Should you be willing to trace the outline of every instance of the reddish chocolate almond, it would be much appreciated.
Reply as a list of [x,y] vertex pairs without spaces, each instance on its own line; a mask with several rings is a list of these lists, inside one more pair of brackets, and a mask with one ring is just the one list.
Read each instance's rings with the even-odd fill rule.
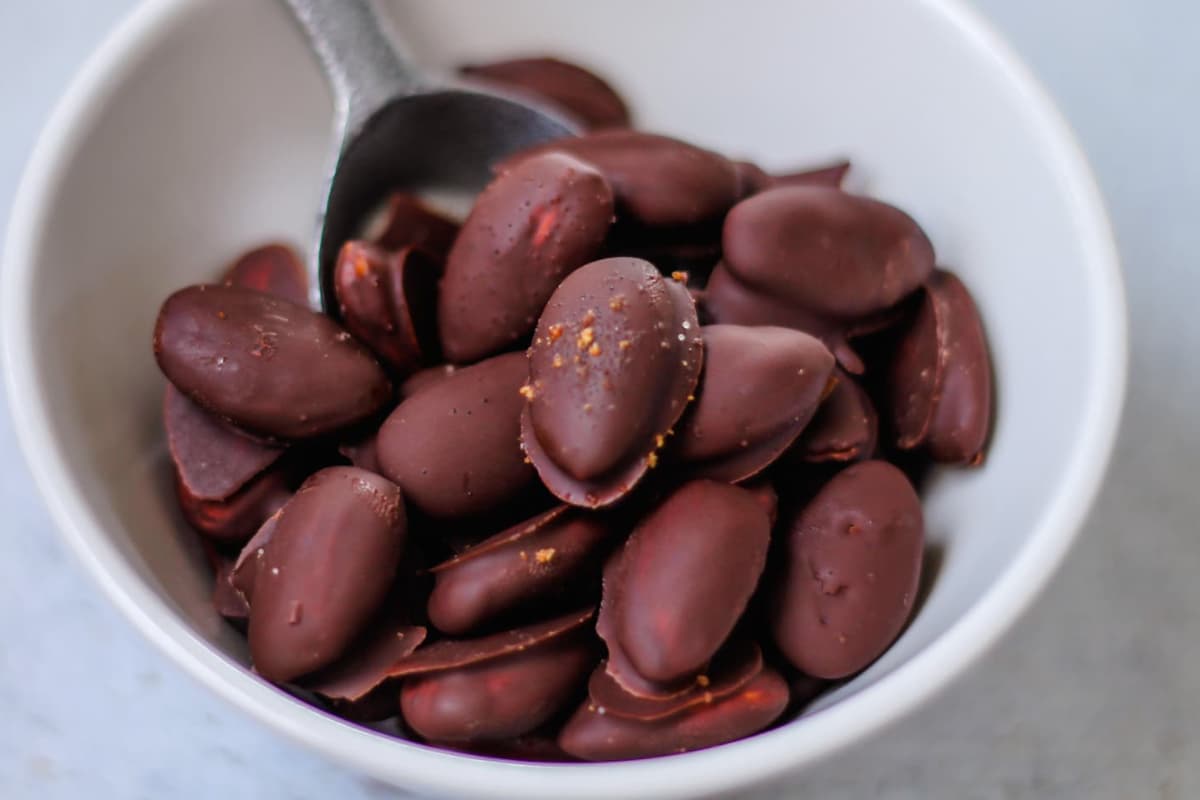
[[283,683],[311,673],[336,661],[357,637],[382,603],[394,578],[404,544],[407,523],[400,489],[377,474],[351,467],[329,467],[311,476],[280,512],[257,567],[250,598],[249,644],[255,669],[266,679]]
[[466,364],[508,348],[527,339],[548,299],[565,276],[597,256],[613,220],[613,193],[605,177],[591,165],[561,153],[549,153],[523,160],[495,178],[479,196],[449,254],[439,290],[438,320],[441,343],[449,361]]
[[512,156],[500,166],[501,172],[521,160],[540,153],[561,151],[593,164],[607,177],[616,196],[618,215],[632,223],[648,227],[684,227],[717,221],[737,201],[738,179],[733,163],[721,155],[666,136],[630,130],[603,130],[572,138],[556,140]]
[[180,484],[189,497],[199,501],[218,501],[227,499],[277,460],[285,450],[284,446],[252,439],[234,430],[220,419],[201,408],[168,383],[164,394],[163,417],[168,447]]
[[204,408],[253,433],[284,439],[299,439],[327,433],[362,420],[377,412],[389,399],[392,391],[385,374],[370,353],[328,317],[296,304],[251,290],[220,286],[194,286],[176,292],[165,301],[159,313],[154,334],[154,353],[161,369],[177,388]]
[[740,482],[770,465],[796,440],[816,411],[826,391],[834,365],[834,358],[817,338],[789,328],[716,325],[704,327],[705,367],[697,393],[698,399],[680,424],[674,454],[683,462],[689,475],[727,482]]
[[233,543],[240,543],[250,538],[263,522],[286,503],[292,495],[292,485],[288,472],[279,466],[267,470],[254,477],[233,494],[222,500],[206,500],[192,495],[180,478],[176,479],[176,492],[181,512],[189,524],[199,532],[215,540]]
[[438,741],[461,741],[502,740],[527,734],[537,729],[565,708],[596,662],[596,644],[589,638],[576,635],[544,641],[525,650],[482,662],[409,678],[401,686],[401,710],[406,723],[421,737]]
[[647,721],[663,719],[700,706],[710,705],[737,691],[763,670],[761,648],[749,639],[728,644],[715,656],[706,673],[697,676],[686,691],[667,698],[647,698],[627,692],[610,674],[603,663],[594,670],[589,680],[588,688],[590,701],[605,713],[625,718]]
[[292,248],[281,244],[270,244],[247,252],[238,258],[227,270],[223,278],[224,285],[251,289],[276,296],[299,305],[307,305],[309,301],[307,273],[304,264]]
[[559,746],[570,755],[589,761],[627,760],[680,753],[706,748],[749,736],[767,727],[783,712],[788,702],[788,686],[779,674],[769,668],[765,668],[738,691],[710,705],[705,705],[691,712],[656,721],[639,721],[604,713],[593,703],[586,701],[567,722],[559,736]]
[[912,611],[920,574],[924,533],[922,510],[918,496],[902,472],[885,461],[866,461],[852,466],[839,473],[787,522],[786,554],[773,608],[772,628],[777,646],[795,667],[814,677],[833,679],[849,676],[866,667],[892,643]]
[[450,249],[459,228],[457,223],[432,209],[418,198],[405,192],[396,192],[389,196],[385,213],[379,230],[371,232],[370,239],[384,250],[396,250],[412,248],[424,251],[442,261]]
[[397,662],[411,655],[426,639],[427,629],[406,620],[404,614],[388,614],[353,645],[341,659],[304,682],[305,687],[329,699],[357,702],[389,680],[388,671]]
[[609,504],[628,493],[656,462],[665,437],[682,415],[698,382],[704,353],[694,303],[683,284],[664,279],[648,262],[630,258],[611,258],[591,263],[573,273],[557,289],[543,311],[529,355],[529,382],[522,391],[529,400],[521,422],[521,442],[547,488],[566,503],[591,507]]
[[724,264],[745,286],[773,295],[804,312],[823,319],[855,320],[890,308],[920,286],[930,276],[934,261],[932,245],[920,227],[905,212],[875,200],[819,186],[789,186],[764,191],[737,204],[725,219],[723,237]]
[[509,353],[461,369],[403,401],[384,422],[378,434],[377,453],[384,474],[403,488],[407,501],[427,515],[440,519],[458,519],[495,511],[496,507],[509,504],[537,489],[537,477],[532,467],[525,462],[519,446],[521,413],[524,402],[519,392],[527,377],[527,361],[523,353]]
[[388,671],[389,677],[412,676],[459,668],[526,651],[536,646],[565,636],[579,630],[595,616],[595,608],[586,608],[526,626],[472,639],[442,639],[417,649],[413,654],[395,663]]
[[836,384],[790,452],[801,460],[811,463],[853,461],[873,457],[876,448],[878,428],[878,417],[867,393],[857,381],[839,370],[836,374]]
[[959,279],[950,272],[938,270],[926,287],[925,296],[910,326],[901,337],[889,372],[889,398],[898,447],[909,449],[924,444],[935,461],[956,464],[977,464],[981,462],[991,418],[991,364],[980,318],[968,291]]
[[765,564],[771,529],[767,509],[747,490],[714,481],[693,481],[676,490],[637,526],[622,550],[619,582],[604,584],[606,615],[612,614],[612,628],[597,631],[610,644],[614,637],[638,674],[651,682],[672,683],[700,673],[728,637],[754,591]]
[[686,676],[681,679],[667,683],[654,682],[640,675],[624,650],[617,631],[620,620],[617,606],[621,587],[624,581],[624,561],[621,550],[610,555],[603,568],[602,597],[596,624],[596,633],[607,644],[607,657],[604,663],[604,668],[623,690],[640,698],[663,702],[682,696],[692,689],[699,674]]
[[533,95],[537,99],[545,100],[563,109],[590,129],[628,126],[630,122],[629,111],[622,99],[607,82],[594,73],[578,65],[549,57],[528,57],[460,67],[463,76]]
[[345,242],[339,253],[334,269],[334,286],[340,314],[346,329],[364,343],[400,376],[411,374],[423,364],[436,359],[438,354],[436,313],[437,281],[441,271],[439,264],[423,251],[411,247],[392,252],[363,241]]
[[432,568],[437,580],[428,602],[429,619],[440,630],[451,635],[460,635],[477,628],[514,609],[587,583],[588,576],[598,577],[602,559],[600,551],[609,538],[610,526],[604,518],[575,511],[566,506],[559,507],[486,539],[451,559]]

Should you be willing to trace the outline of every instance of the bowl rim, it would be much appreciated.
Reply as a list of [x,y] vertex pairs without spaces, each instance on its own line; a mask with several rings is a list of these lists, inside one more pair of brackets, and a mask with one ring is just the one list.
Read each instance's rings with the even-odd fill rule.
[[1092,312],[1101,323],[1091,345],[1096,367],[1078,441],[1052,501],[1042,513],[1029,540],[992,586],[949,628],[917,655],[862,691],[810,716],[810,725],[780,728],[720,747],[664,758],[601,764],[538,765],[476,758],[385,737],[321,712],[258,679],[199,637],[136,572],[105,533],[78,489],[65,454],[55,443],[38,373],[31,331],[35,249],[49,223],[48,203],[62,178],[65,159],[134,65],[195,0],[148,0],[133,10],[84,63],[43,128],[15,196],[0,278],[0,307],[6,380],[17,438],[43,499],[68,548],[121,612],[167,656],[214,693],[294,741],[396,786],[479,797],[678,797],[727,791],[796,771],[894,722],[944,688],[994,644],[1030,605],[1062,561],[1098,494],[1115,442],[1124,400],[1128,353],[1125,296],[1115,241],[1097,184],[1072,130],[1045,90],[988,21],[961,0],[921,0],[991,63],[1023,101],[1029,124],[1050,154],[1067,191],[1072,223],[1096,278]]

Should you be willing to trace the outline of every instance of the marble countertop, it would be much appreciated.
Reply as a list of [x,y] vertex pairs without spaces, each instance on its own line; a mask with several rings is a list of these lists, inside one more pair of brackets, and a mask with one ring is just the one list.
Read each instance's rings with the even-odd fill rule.
[[[1116,226],[1127,274],[1133,334],[1131,384],[1124,429],[1106,488],[1072,556],[1034,608],[976,668],[912,717],[784,785],[763,790],[755,798],[953,798],[957,800],[1016,798],[1200,798],[1200,525],[1200,428],[1194,412],[1200,388],[1200,318],[1192,311],[1200,295],[1200,224],[1200,154],[1195,145],[1200,84],[1200,4],[1176,0],[977,0],[1059,99],[1096,168]],[[186,678],[119,616],[63,549],[20,458],[6,407],[0,409],[0,504],[6,519],[0,586],[0,794],[8,800],[211,798],[392,798],[399,794],[283,741]],[[46,114],[75,68],[135,0],[41,0],[0,3],[0,219],[6,219],[20,171]]]

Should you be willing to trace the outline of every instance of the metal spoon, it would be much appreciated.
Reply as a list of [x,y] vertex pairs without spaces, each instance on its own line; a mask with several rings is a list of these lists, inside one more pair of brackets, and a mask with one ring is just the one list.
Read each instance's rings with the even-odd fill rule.
[[283,0],[320,60],[331,87],[335,104],[335,148],[325,201],[318,222],[318,245],[308,262],[312,305],[336,313],[332,274],[338,249],[387,192],[400,187],[477,190],[489,180],[491,165],[510,152],[577,132],[569,121],[550,110],[484,90],[453,86],[427,77],[391,44],[368,0]]

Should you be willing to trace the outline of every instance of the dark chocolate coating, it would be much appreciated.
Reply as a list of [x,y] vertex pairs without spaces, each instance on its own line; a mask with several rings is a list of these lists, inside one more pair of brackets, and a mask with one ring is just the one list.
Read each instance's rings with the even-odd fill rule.
[[231,543],[240,543],[250,538],[265,520],[286,503],[292,497],[292,486],[287,471],[279,467],[273,467],[257,475],[242,486],[233,494],[221,500],[206,500],[192,495],[180,477],[176,481],[176,493],[180,509],[187,522],[199,532],[215,540]]
[[868,394],[856,380],[838,369],[835,373],[837,382],[789,453],[808,463],[852,461],[873,457],[876,449],[878,434],[878,416]]
[[771,464],[797,439],[819,406],[832,373],[835,358],[817,338],[789,328],[714,325],[704,327],[705,367],[697,393],[698,399],[681,422],[673,448],[689,475],[734,483],[749,478]]
[[764,729],[782,713],[788,702],[788,686],[781,676],[771,668],[766,668],[736,693],[691,712],[656,721],[638,721],[600,712],[598,707],[586,700],[565,725],[559,736],[559,744],[568,754],[589,761],[627,760],[680,753],[709,747],[746,737]]
[[711,481],[693,481],[676,490],[637,526],[622,550],[619,582],[604,585],[605,603],[614,606],[613,633],[601,632],[607,642],[614,634],[638,674],[653,682],[668,683],[700,673],[728,637],[754,591],[766,561],[771,528],[766,507],[744,489]]
[[923,517],[919,497],[902,471],[884,461],[865,461],[846,468],[827,483],[810,502],[785,522],[788,533],[785,560],[772,610],[772,630],[776,644],[795,667],[814,677],[834,679],[853,675],[874,661],[896,638],[912,611],[921,569],[924,535]]
[[549,57],[528,57],[461,67],[459,72],[465,77],[499,85],[500,87],[528,93],[562,108],[590,129],[627,126],[630,122],[629,110],[623,100],[607,82],[594,73],[578,65]]
[[923,444],[936,462],[954,464],[980,464],[991,423],[991,363],[980,317],[967,289],[957,277],[948,271],[937,270],[927,286],[925,297],[914,320],[901,339],[889,373],[889,398],[899,447],[907,449]]
[[162,371],[183,393],[203,407],[253,433],[283,439],[301,439],[330,432],[370,417],[390,399],[392,389],[380,365],[360,343],[326,316],[299,305],[251,290],[224,286],[194,286],[176,292],[165,301],[158,316],[154,334],[154,353]]
[[444,741],[502,740],[530,733],[563,710],[596,662],[596,645],[588,638],[576,635],[549,640],[527,650],[470,665],[409,678],[403,682],[400,696],[402,713],[407,725],[425,739]]
[[457,223],[430,208],[418,198],[405,192],[396,192],[389,196],[387,208],[381,230],[374,237],[374,243],[387,250],[398,250],[411,247],[425,252],[440,260],[444,260],[460,228]]
[[663,719],[700,706],[709,705],[735,692],[755,677],[763,668],[762,650],[752,641],[740,640],[725,646],[714,658],[707,672],[697,676],[687,690],[666,698],[648,698],[627,692],[612,676],[603,663],[594,670],[589,680],[588,691],[591,702],[606,713],[625,718],[647,721]]
[[375,627],[355,642],[343,657],[304,682],[305,687],[329,699],[352,701],[359,701],[389,679],[388,672],[391,666],[412,654],[426,640],[427,628],[406,621],[403,614],[393,614],[377,622]]
[[437,281],[441,271],[440,265],[423,251],[408,247],[391,253],[365,241],[348,241],[340,250],[334,267],[334,287],[342,320],[347,330],[365,344],[400,376],[407,376],[438,357],[436,311]]
[[249,645],[256,672],[274,682],[288,682],[333,663],[344,653],[379,607],[393,581],[404,544],[407,523],[400,489],[379,475],[352,467],[329,467],[311,476],[282,510],[266,543],[250,599]]
[[468,639],[442,639],[419,648],[411,655],[396,662],[388,671],[388,677],[405,677],[461,668],[529,650],[540,645],[572,634],[582,629],[595,615],[595,608],[589,607],[525,626],[485,636]]
[[224,285],[250,289],[270,294],[300,305],[309,303],[307,273],[303,262],[292,248],[281,244],[270,244],[249,251],[240,256],[227,270],[223,278]]
[[527,363],[523,353],[509,353],[461,369],[403,401],[384,422],[377,437],[378,458],[384,474],[403,488],[406,500],[428,516],[440,519],[458,519],[492,511],[536,489],[538,479],[532,467],[525,462],[519,445],[520,429],[519,419],[524,402],[519,392],[527,377]]
[[725,219],[723,235],[724,264],[746,286],[772,295],[815,317],[848,320],[858,319],[891,307],[920,286],[931,273],[935,256],[928,238],[912,218],[897,208],[875,200],[820,186],[789,186],[761,192],[735,205]]
[[548,299],[565,276],[597,256],[613,220],[613,192],[604,176],[591,165],[561,153],[549,153],[522,160],[497,176],[478,197],[447,258],[438,296],[438,332],[448,361],[468,364],[526,341]]
[[610,534],[610,525],[604,518],[575,511],[566,506],[560,506],[491,537],[431,569],[437,579],[428,601],[428,617],[438,629],[450,635],[460,635],[476,629],[514,609],[553,595],[584,582],[589,575],[598,576],[602,562],[601,551]]
[[668,432],[681,417],[696,387],[703,363],[703,349],[694,302],[683,285],[662,277],[649,262],[630,258],[609,258],[586,265],[565,279],[547,304],[538,325],[529,356],[528,404],[521,423],[522,444],[548,489],[566,503],[594,507],[609,504],[629,492],[655,462]]
[[279,459],[287,447],[250,438],[233,429],[217,417],[194,403],[168,383],[164,395],[163,416],[168,448],[181,486],[190,498],[197,501],[225,500]]
[[733,163],[721,155],[666,136],[636,131],[618,129],[593,132],[582,136],[552,141],[512,156],[501,165],[501,169],[538,153],[558,151],[573,155],[596,166],[608,179],[616,196],[618,216],[636,224],[649,227],[683,227],[716,221],[730,209],[738,198],[738,178]]

